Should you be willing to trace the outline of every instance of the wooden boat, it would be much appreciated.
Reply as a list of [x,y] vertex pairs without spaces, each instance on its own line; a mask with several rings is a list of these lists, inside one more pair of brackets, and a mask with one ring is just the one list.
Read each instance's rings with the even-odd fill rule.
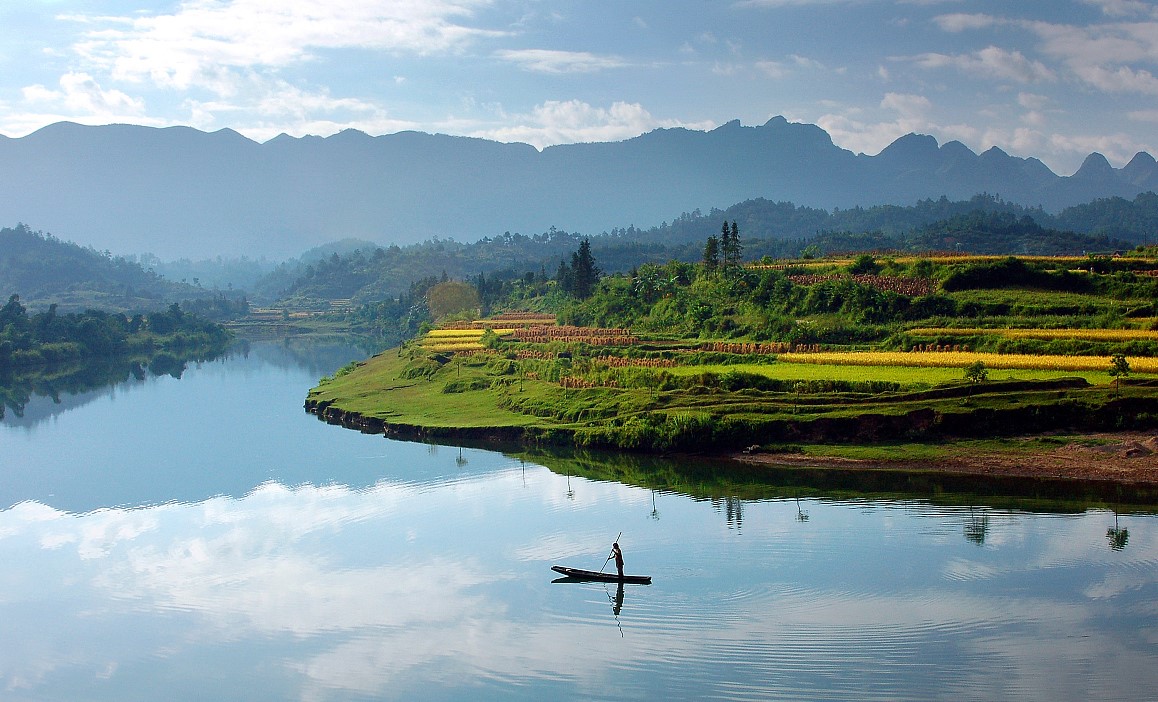
[[629,583],[634,584],[651,584],[652,576],[630,575],[625,575],[621,578],[615,573],[592,571],[556,565],[551,567],[552,570],[569,578],[580,580]]

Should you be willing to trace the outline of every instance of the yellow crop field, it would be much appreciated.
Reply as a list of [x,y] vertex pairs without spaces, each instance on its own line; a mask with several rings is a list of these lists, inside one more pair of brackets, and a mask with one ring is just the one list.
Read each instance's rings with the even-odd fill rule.
[[1047,340],[1064,339],[1105,341],[1158,340],[1158,330],[1130,329],[989,329],[977,328],[918,328],[908,331],[912,334],[923,336],[971,336],[988,335],[1014,339],[1026,338]]
[[472,351],[485,349],[483,345],[476,341],[472,342],[468,341],[457,341],[447,342],[436,341],[432,342],[423,342],[420,344],[423,349],[428,351],[435,352]]
[[[431,339],[447,340],[452,339],[479,339],[485,333],[485,329],[435,329],[427,332],[426,338]],[[501,335],[513,333],[515,329],[499,329],[497,328],[493,330],[496,334]]]
[[[866,351],[862,352],[834,352],[784,353],[777,357],[780,362],[872,366],[940,367],[953,367],[962,368],[977,361],[983,362],[987,368],[1000,369],[1099,371],[1110,368],[1110,356],[1080,356],[1007,354],[964,352],[902,352]],[[1158,372],[1158,358],[1146,357],[1128,357],[1128,361],[1132,372],[1153,374]]]

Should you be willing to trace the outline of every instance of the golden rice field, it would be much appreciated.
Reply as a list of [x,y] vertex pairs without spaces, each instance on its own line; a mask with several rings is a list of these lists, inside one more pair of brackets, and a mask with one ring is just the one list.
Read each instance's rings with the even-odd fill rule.
[[917,328],[908,331],[912,334],[923,336],[973,336],[986,335],[1014,339],[1032,339],[1051,340],[1064,339],[1098,341],[1158,340],[1158,330],[1132,329],[1036,329],[1018,328],[996,329],[972,328]]
[[435,352],[477,351],[485,348],[479,341],[429,342],[420,342],[421,348],[426,351]]
[[[1111,359],[1107,356],[1089,356],[1006,354],[971,352],[924,352],[860,351],[856,352],[832,352],[788,353],[780,354],[777,358],[781,362],[862,366],[886,366],[962,368],[977,361],[983,362],[987,368],[1059,371],[1101,371],[1110,367]],[[1129,357],[1128,361],[1132,372],[1152,374],[1158,373],[1158,358],[1146,357]]]
[[[485,329],[435,329],[428,332],[425,337],[435,339],[466,338],[471,338],[475,339],[480,338],[485,333]],[[513,333],[516,330],[512,328],[494,328],[494,333],[500,336]]]
[[[482,327],[474,329],[435,329],[428,332],[418,341],[418,345],[423,349],[434,352],[472,351],[484,349],[480,340],[485,331]],[[499,336],[512,333],[514,328],[497,328],[493,330]]]

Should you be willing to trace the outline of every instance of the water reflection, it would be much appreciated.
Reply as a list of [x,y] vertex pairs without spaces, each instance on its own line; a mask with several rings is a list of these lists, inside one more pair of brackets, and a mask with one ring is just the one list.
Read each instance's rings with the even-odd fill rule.
[[164,376],[180,379],[190,362],[200,363],[219,357],[222,352],[215,351],[203,354],[177,355],[165,352],[146,358],[97,359],[83,363],[58,364],[0,371],[0,422],[13,426],[30,427],[103,397],[114,395],[118,388],[125,389]]
[[[507,468],[435,486],[383,481],[367,489],[266,483],[243,497],[74,515],[28,501],[0,513],[0,609],[8,633],[0,647],[0,688],[31,699],[121,699],[162,679],[173,685],[170,700],[237,697],[237,680],[252,686],[250,699],[581,698],[609,699],[671,697],[921,699],[948,696],[982,699],[1127,698],[1158,683],[1151,638],[1158,630],[1152,603],[1158,592],[1158,548],[1153,518],[1135,527],[1135,555],[1108,559],[1102,536],[1105,513],[1059,517],[1009,513],[989,522],[992,537],[983,551],[950,533],[970,511],[911,504],[876,505],[807,499],[747,502],[744,539],[732,539],[710,503],[668,495],[662,524],[649,518],[650,491],[582,480],[576,501],[558,500],[568,479],[533,465],[526,470]],[[632,560],[656,575],[655,586],[637,588],[593,583],[551,587],[549,563],[601,559],[610,522],[622,523],[632,543]],[[825,529],[796,530],[801,507],[824,514]]]
[[[768,469],[692,460],[665,461],[633,456],[515,454],[394,442],[320,423],[300,409],[306,386],[335,369],[301,365],[278,341],[220,361],[189,365],[179,381],[164,376],[74,408],[30,429],[0,426],[5,462],[0,488],[0,696],[7,700],[76,700],[168,699],[329,700],[394,699],[1131,699],[1158,686],[1158,517],[1114,493],[1054,483],[954,483],[931,475],[913,479]],[[623,530],[632,569],[654,575],[653,586],[552,585],[552,563],[601,563],[610,535]]]

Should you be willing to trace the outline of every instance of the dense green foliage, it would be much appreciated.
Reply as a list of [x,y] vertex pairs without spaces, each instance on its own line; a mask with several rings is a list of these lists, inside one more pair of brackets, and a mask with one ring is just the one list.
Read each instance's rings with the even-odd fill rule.
[[168,309],[130,316],[118,313],[90,310],[80,313],[58,314],[55,306],[30,316],[17,295],[12,295],[0,310],[0,370],[92,358],[105,358],[165,350],[222,348],[230,336],[222,327],[200,317],[183,311],[177,303],[171,304]]

